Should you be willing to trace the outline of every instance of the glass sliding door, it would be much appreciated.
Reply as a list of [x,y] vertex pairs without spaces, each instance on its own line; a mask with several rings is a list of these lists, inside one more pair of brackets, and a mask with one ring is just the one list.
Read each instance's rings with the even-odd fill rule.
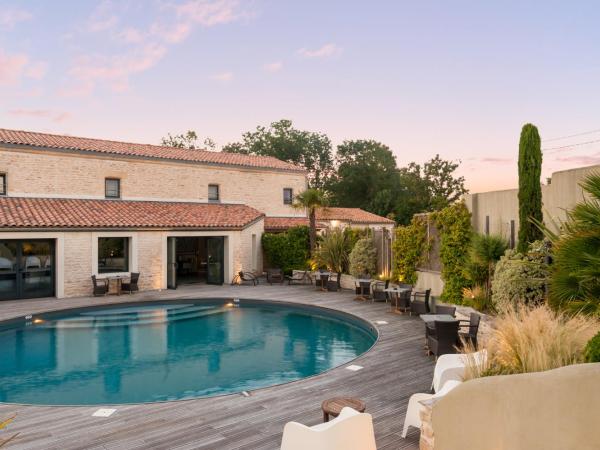
[[207,237],[207,284],[224,284],[224,237]]
[[54,240],[6,240],[0,242],[0,299],[13,299],[43,297],[53,296],[55,291],[54,246]]

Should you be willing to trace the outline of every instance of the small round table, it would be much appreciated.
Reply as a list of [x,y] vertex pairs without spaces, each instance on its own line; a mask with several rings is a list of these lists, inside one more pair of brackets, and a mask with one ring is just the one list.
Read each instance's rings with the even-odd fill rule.
[[323,418],[324,423],[329,421],[329,416],[337,417],[341,411],[345,407],[349,407],[359,412],[363,413],[366,408],[365,402],[361,400],[356,398],[346,397],[336,397],[325,400],[322,404]]

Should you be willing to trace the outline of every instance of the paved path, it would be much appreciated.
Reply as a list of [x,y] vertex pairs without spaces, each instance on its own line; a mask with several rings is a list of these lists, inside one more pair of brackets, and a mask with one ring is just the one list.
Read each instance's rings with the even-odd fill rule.
[[418,449],[418,430],[412,430],[407,439],[400,438],[407,402],[412,393],[429,391],[433,369],[433,359],[423,352],[423,322],[417,318],[391,314],[386,304],[355,302],[353,292],[343,291],[338,293],[320,292],[309,286],[215,286],[197,285],[183,287],[177,290],[95,298],[41,299],[0,302],[0,320],[38,312],[88,305],[156,299],[231,297],[279,300],[317,305],[346,311],[371,321],[384,320],[388,325],[378,325],[380,340],[371,351],[351,363],[365,367],[356,373],[341,367],[309,379],[255,391],[248,398],[238,394],[210,398],[141,405],[116,405],[117,412],[108,418],[91,417],[97,407],[46,407],[0,404],[0,419],[17,411],[18,416],[8,431],[22,433],[7,448],[44,449],[208,449],[212,450],[243,449],[278,449],[284,424],[292,419],[311,426],[322,421],[320,405],[323,399],[335,396],[356,396],[366,401],[367,411],[373,415],[378,449]]

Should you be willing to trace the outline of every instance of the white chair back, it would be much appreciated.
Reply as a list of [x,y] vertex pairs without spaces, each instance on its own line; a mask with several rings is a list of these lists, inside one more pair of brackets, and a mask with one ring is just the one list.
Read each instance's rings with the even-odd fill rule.
[[338,417],[328,422],[311,427],[306,426],[296,422],[289,422],[285,425],[282,439],[281,450],[376,450],[374,433],[371,414],[360,413],[351,408],[345,407]]

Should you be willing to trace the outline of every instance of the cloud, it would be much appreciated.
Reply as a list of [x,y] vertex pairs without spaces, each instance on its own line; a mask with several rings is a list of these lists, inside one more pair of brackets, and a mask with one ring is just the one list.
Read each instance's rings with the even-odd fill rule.
[[600,164],[600,152],[593,155],[576,155],[564,157],[559,157],[555,158],[555,161],[566,163],[571,163],[581,165],[593,165]]
[[62,94],[71,95],[85,94],[90,92],[98,82],[106,82],[116,91],[127,90],[130,76],[147,70],[154,66],[162,59],[166,52],[166,47],[151,43],[127,53],[108,57],[103,55],[81,56],[68,72],[80,83],[71,90],[63,90]]
[[5,9],[0,11],[0,28],[11,29],[18,23],[32,19],[32,14],[26,10],[18,9]]
[[40,109],[15,109],[13,110],[9,110],[8,113],[15,116],[24,116],[28,117],[48,119],[54,122],[62,122],[69,119],[72,115],[69,113],[64,111],[60,111]]
[[46,74],[48,65],[46,62],[39,61],[31,64],[29,66],[26,70],[25,73],[26,76],[37,80],[43,79]]
[[29,60],[28,56],[24,54],[8,54],[0,50],[0,85],[12,85],[19,81]]
[[482,157],[484,158],[479,158],[480,162],[487,163],[492,163],[501,164],[510,163],[514,161],[513,158],[490,157],[489,157]]
[[175,7],[177,15],[205,27],[211,27],[216,25],[229,23],[237,20],[247,15],[247,14],[241,11],[239,0],[217,0],[213,1],[205,0],[190,0]]
[[210,78],[213,80],[225,83],[229,82],[234,79],[234,75],[231,71],[228,71],[220,73],[211,76]]
[[282,70],[283,66],[283,62],[273,62],[271,63],[265,64],[264,63],[263,68],[265,71],[273,73]]
[[[243,9],[239,0],[188,0],[178,4],[158,2],[160,19],[152,19],[146,23],[128,27],[123,24],[127,18],[132,17],[130,2],[120,2],[104,0],[95,8],[87,22],[87,29],[78,28],[76,39],[85,39],[89,33],[103,32],[116,49],[114,53],[108,51],[91,55],[85,53],[77,55],[74,59],[68,72],[72,79],[60,91],[63,96],[79,96],[91,94],[98,85],[103,84],[116,91],[127,90],[131,76],[150,69],[166,56],[170,47],[185,41],[196,26],[211,27],[232,22],[249,15]],[[233,78],[233,73],[216,74],[213,79],[226,82]]]
[[298,54],[306,58],[328,58],[334,56],[338,54],[342,51],[342,48],[333,43],[328,43],[317,49],[312,50],[304,48],[298,49]]

